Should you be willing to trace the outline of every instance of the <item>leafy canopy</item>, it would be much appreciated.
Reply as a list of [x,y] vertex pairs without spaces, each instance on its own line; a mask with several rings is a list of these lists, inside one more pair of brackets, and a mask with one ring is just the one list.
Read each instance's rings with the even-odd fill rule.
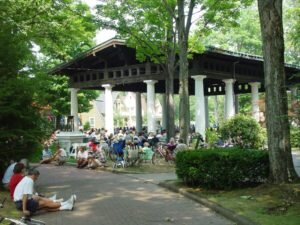
[[[62,82],[59,78],[50,78],[46,76],[48,68],[51,68],[54,64],[70,58],[93,44],[92,39],[94,37],[96,27],[89,9],[86,5],[76,0],[60,0],[56,1],[48,0],[8,0],[0,2],[0,76],[1,80],[0,89],[0,145],[1,149],[0,162],[0,173],[9,158],[14,158],[27,157],[46,136],[49,132],[49,124],[46,119],[41,113],[51,105],[60,105],[55,100],[61,100],[53,90],[51,98],[49,91],[63,83],[67,84],[66,80]],[[56,108],[57,111],[64,110]]]

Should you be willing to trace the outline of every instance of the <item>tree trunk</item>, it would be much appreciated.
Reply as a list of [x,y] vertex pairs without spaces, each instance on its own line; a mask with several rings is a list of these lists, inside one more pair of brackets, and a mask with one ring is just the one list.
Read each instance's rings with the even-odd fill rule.
[[287,95],[285,87],[284,54],[283,24],[282,23],[282,0],[258,0],[258,7],[260,19],[262,37],[263,45],[264,65],[265,87],[266,91],[266,118],[270,164],[270,178],[273,183],[284,183],[297,178],[292,159],[290,141],[290,131],[287,110]]
[[179,53],[179,96],[180,100],[179,107],[179,122],[180,136],[187,145],[188,143],[188,138],[190,123],[189,99],[188,80],[188,60],[187,56],[188,46],[188,36],[189,32],[185,24],[185,17],[184,10],[185,0],[177,0],[178,10],[178,18],[177,25],[178,31]]
[[[166,87],[165,91],[166,93],[167,125],[167,140],[171,139],[170,138],[175,136],[175,130],[174,117],[175,119],[174,110],[174,78],[176,59],[176,33],[174,30],[173,22],[173,18],[170,16],[169,20],[169,24],[167,32],[167,41],[168,45],[167,52],[167,70],[168,78],[165,83],[166,83]],[[172,9],[175,10],[175,8]]]
[[170,137],[174,137],[175,133],[174,116],[174,66],[172,67],[173,66],[169,64],[168,67],[168,78],[166,81],[166,102],[167,120],[167,140],[171,139],[170,138]]

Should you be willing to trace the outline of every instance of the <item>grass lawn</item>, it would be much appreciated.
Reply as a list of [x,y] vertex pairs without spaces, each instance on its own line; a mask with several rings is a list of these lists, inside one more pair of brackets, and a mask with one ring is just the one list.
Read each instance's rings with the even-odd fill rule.
[[266,184],[251,188],[239,189],[228,191],[214,191],[197,188],[188,188],[179,182],[178,185],[188,191],[205,198],[220,205],[248,218],[251,220],[263,225],[300,225],[300,184],[274,185]]
[[[10,198],[9,192],[1,190],[0,193],[0,197],[1,203],[3,199],[6,198],[6,200],[4,204],[4,208],[0,208],[0,216],[13,218],[18,219],[20,219],[22,215],[21,211],[16,210],[15,206],[13,202]],[[10,223],[6,221],[0,224],[6,225]]]

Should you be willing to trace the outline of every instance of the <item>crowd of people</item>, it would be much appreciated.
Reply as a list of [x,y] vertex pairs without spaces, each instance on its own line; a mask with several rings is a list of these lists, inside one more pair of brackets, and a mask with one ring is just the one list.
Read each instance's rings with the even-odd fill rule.
[[[134,129],[117,129],[115,134],[108,135],[105,129],[96,130],[92,129],[86,133],[88,141],[85,145],[80,146],[76,152],[77,168],[80,169],[84,168],[95,169],[102,166],[106,166],[108,152],[113,150],[117,142],[121,149],[138,149],[139,159],[144,160],[151,159],[154,152],[159,143],[164,143],[167,155],[166,160],[173,160],[178,152],[188,149],[187,145],[183,143],[183,140],[172,138],[167,142],[165,130],[157,134],[150,132],[151,133],[141,132],[137,133]],[[2,180],[2,184],[4,188],[10,191],[11,198],[14,202],[17,209],[22,210],[24,215],[32,215],[38,210],[43,209],[47,211],[72,210],[76,199],[76,195],[72,195],[66,202],[62,199],[58,199],[54,196],[47,198],[36,193],[33,185],[40,175],[38,169],[30,169],[28,160],[23,159],[19,162],[11,162],[6,170]],[[65,149],[58,145],[54,154],[46,143],[41,153],[41,159],[40,164],[49,164],[54,162],[58,165],[62,165],[66,162],[68,155]]]
[[[141,160],[145,159],[149,159],[156,149],[159,143],[164,143],[165,150],[166,154],[166,160],[173,160],[176,156],[177,152],[188,149],[188,146],[180,139],[178,134],[171,138],[167,142],[167,134],[165,130],[157,133],[151,132],[147,133],[142,131],[143,132],[138,132],[133,128],[116,128],[114,136],[113,134],[108,135],[106,129],[91,129],[90,131],[86,132],[86,136],[89,141],[88,146],[92,146],[105,156],[110,150],[111,152],[116,151],[115,146],[120,147],[118,143],[122,142],[121,147],[123,149],[135,150],[138,149],[140,156]],[[78,167],[81,168],[87,165],[88,157],[88,153],[92,150],[84,150],[84,147],[82,147],[77,155],[78,159]],[[120,153],[121,151],[117,152]]]

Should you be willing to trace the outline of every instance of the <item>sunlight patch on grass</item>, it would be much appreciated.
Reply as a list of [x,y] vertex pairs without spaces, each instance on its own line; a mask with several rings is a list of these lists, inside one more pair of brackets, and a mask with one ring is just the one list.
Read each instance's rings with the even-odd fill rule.
[[188,191],[205,198],[235,212],[248,218],[251,220],[264,225],[300,225],[300,184],[271,185],[267,184],[251,188],[237,189],[229,191],[207,190],[200,188],[188,188],[177,182],[178,186],[187,190]]

